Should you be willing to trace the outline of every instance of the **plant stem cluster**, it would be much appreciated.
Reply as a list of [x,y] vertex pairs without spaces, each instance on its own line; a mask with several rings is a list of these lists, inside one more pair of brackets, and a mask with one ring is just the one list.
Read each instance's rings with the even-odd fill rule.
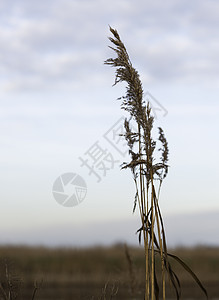
[[[105,64],[115,67],[115,85],[120,82],[126,82],[127,86],[125,96],[118,98],[121,102],[121,108],[130,114],[129,119],[125,119],[124,125],[125,131],[125,136],[129,150],[131,161],[122,165],[123,169],[128,168],[131,170],[135,184],[136,192],[134,202],[134,212],[138,204],[141,222],[141,226],[137,231],[139,235],[139,243],[143,237],[145,256],[145,300],[153,299],[159,299],[160,290],[156,264],[158,263],[158,259],[155,259],[155,255],[159,256],[160,260],[159,264],[161,273],[162,296],[164,300],[166,296],[166,277],[168,276],[170,282],[174,288],[178,300],[181,292],[180,282],[176,274],[172,268],[168,258],[170,256],[178,261],[193,277],[207,296],[207,293],[196,276],[179,258],[174,257],[167,252],[166,240],[164,226],[159,204],[160,189],[164,178],[168,175],[168,144],[162,128],[158,127],[158,137],[155,141],[152,134],[153,130],[154,120],[149,102],[145,103],[143,96],[143,90],[141,81],[137,70],[133,67],[126,49],[117,31],[109,27],[113,37],[108,37],[114,47],[109,47],[118,55],[114,58],[110,58],[105,61]],[[155,160],[156,152],[160,152],[160,158]],[[132,129],[131,122],[135,123],[137,130]],[[158,180],[158,185],[154,183]]]

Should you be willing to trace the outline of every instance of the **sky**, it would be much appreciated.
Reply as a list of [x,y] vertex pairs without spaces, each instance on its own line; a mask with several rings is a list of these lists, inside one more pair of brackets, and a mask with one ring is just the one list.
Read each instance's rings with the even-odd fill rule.
[[[119,0],[105,1],[101,0],[41,1],[10,0],[0,2],[0,148],[1,212],[0,243],[14,243],[56,245],[74,245],[107,244],[123,240],[138,244],[135,232],[140,224],[138,213],[132,214],[135,187],[129,170],[120,170],[121,163],[129,160],[123,140],[112,134],[121,129],[125,115],[116,99],[125,94],[125,84],[113,86],[115,70],[103,64],[105,60],[114,55],[109,48],[109,25],[117,30],[126,46],[134,67],[138,70],[143,84],[145,99],[150,101],[155,119],[155,127],[162,127],[168,140],[170,152],[170,169],[161,191],[160,206],[170,232],[170,245],[205,243],[218,245],[219,207],[218,174],[219,82],[219,17],[219,2],[215,0],[182,0],[151,1],[147,0]],[[96,151],[101,151],[102,162],[95,166],[96,173],[92,172],[91,153],[96,147]],[[63,201],[63,195],[76,195],[76,199]],[[65,180],[76,180],[78,184],[64,185]],[[79,201],[73,207],[70,201]]]

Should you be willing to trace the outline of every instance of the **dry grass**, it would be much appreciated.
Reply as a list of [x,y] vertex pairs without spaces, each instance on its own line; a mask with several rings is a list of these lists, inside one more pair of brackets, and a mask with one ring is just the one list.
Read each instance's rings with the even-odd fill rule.
[[[123,163],[123,169],[129,168],[132,173],[136,189],[136,193],[134,199],[134,212],[138,205],[138,209],[141,221],[141,226],[137,231],[139,234],[139,243],[143,239],[145,260],[145,287],[144,300],[158,300],[162,293],[162,299],[166,300],[166,283],[170,282],[175,292],[176,298],[179,299],[181,295],[181,284],[178,275],[174,270],[172,266],[172,260],[177,261],[192,277],[206,296],[208,298],[207,292],[201,282],[192,270],[178,257],[169,253],[167,249],[165,229],[159,205],[160,201],[160,192],[163,181],[166,177],[168,172],[168,157],[169,153],[168,144],[162,128],[158,127],[158,137],[154,139],[154,117],[152,114],[150,103],[143,100],[143,87],[137,70],[133,67],[127,51],[117,31],[110,27],[110,31],[112,35],[109,39],[113,46],[111,48],[117,57],[107,59],[104,63],[115,68],[115,84],[122,82],[126,82],[126,92],[124,96],[119,98],[121,102],[121,108],[129,114],[128,118],[124,121],[125,135],[131,160],[130,162]],[[161,279],[158,276],[158,271],[160,267]],[[132,123],[134,123],[136,129],[132,129]]]
[[[17,299],[30,300],[33,294],[34,286],[36,282],[39,284],[43,281],[42,288],[37,291],[35,298],[40,300],[45,299],[92,299],[97,300],[104,296],[103,292],[105,287],[105,299],[110,294],[113,288],[115,293],[118,287],[118,292],[113,299],[143,299],[144,295],[144,278],[145,274],[144,261],[144,249],[129,247],[128,250],[129,260],[123,245],[105,248],[100,247],[85,249],[55,249],[19,247],[0,247],[1,267],[1,279],[3,279],[4,265],[6,259],[13,273],[21,282],[20,291]],[[197,273],[199,277],[208,289],[210,298],[214,298],[219,297],[219,292],[218,288],[219,282],[218,276],[219,272],[219,248],[203,248],[186,249],[180,248],[169,252],[178,255]],[[203,299],[202,293],[193,281],[179,265],[173,261],[172,266],[179,274],[182,286],[182,299],[190,298]],[[130,276],[130,266],[129,259],[131,260],[132,268],[132,279]],[[173,292],[169,291],[166,295],[174,297]],[[134,287],[131,286],[130,281],[134,279],[135,283]]]

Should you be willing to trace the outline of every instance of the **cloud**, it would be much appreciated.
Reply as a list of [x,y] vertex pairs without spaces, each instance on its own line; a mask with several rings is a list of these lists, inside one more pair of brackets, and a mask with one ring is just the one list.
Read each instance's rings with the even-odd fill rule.
[[169,0],[164,3],[160,1],[152,2],[139,0],[137,5],[131,1],[116,1],[106,2],[101,0],[89,1],[47,1],[36,3],[21,0],[1,3],[0,56],[0,66],[3,71],[0,81],[1,90],[7,91],[42,90],[61,87],[62,88],[71,85],[72,89],[80,88],[84,85],[96,86],[104,84],[107,73],[102,66],[104,60],[108,55],[106,35],[109,35],[107,24],[115,26],[119,31],[133,59],[143,72],[142,76],[149,82],[159,81],[172,82],[178,81],[193,82],[214,80],[217,76],[219,69],[217,58],[219,47],[217,36],[219,4],[215,1],[177,1]]

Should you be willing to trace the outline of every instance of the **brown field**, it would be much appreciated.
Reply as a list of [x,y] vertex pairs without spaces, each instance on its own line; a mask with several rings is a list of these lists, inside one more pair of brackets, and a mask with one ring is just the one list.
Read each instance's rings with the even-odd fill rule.
[[[35,299],[43,300],[48,299],[93,299],[144,299],[144,254],[141,248],[128,247],[128,252],[132,262],[130,263],[123,245],[118,245],[106,248],[101,247],[87,248],[60,248],[52,249],[40,247],[9,247],[5,246],[0,248],[0,277],[3,288],[7,293],[8,287],[8,281],[10,281],[13,293],[18,295],[17,299],[31,299],[35,286],[39,287],[36,292]],[[172,253],[177,255],[187,263],[197,275],[208,291],[210,299],[219,299],[219,248],[196,247],[191,249],[181,248],[170,251]],[[182,286],[182,299],[205,299],[205,298],[198,286],[192,279],[177,263],[173,262],[174,269],[179,276]],[[174,299],[174,293],[168,287],[168,299]],[[111,298],[112,290],[117,291],[116,297]]]

